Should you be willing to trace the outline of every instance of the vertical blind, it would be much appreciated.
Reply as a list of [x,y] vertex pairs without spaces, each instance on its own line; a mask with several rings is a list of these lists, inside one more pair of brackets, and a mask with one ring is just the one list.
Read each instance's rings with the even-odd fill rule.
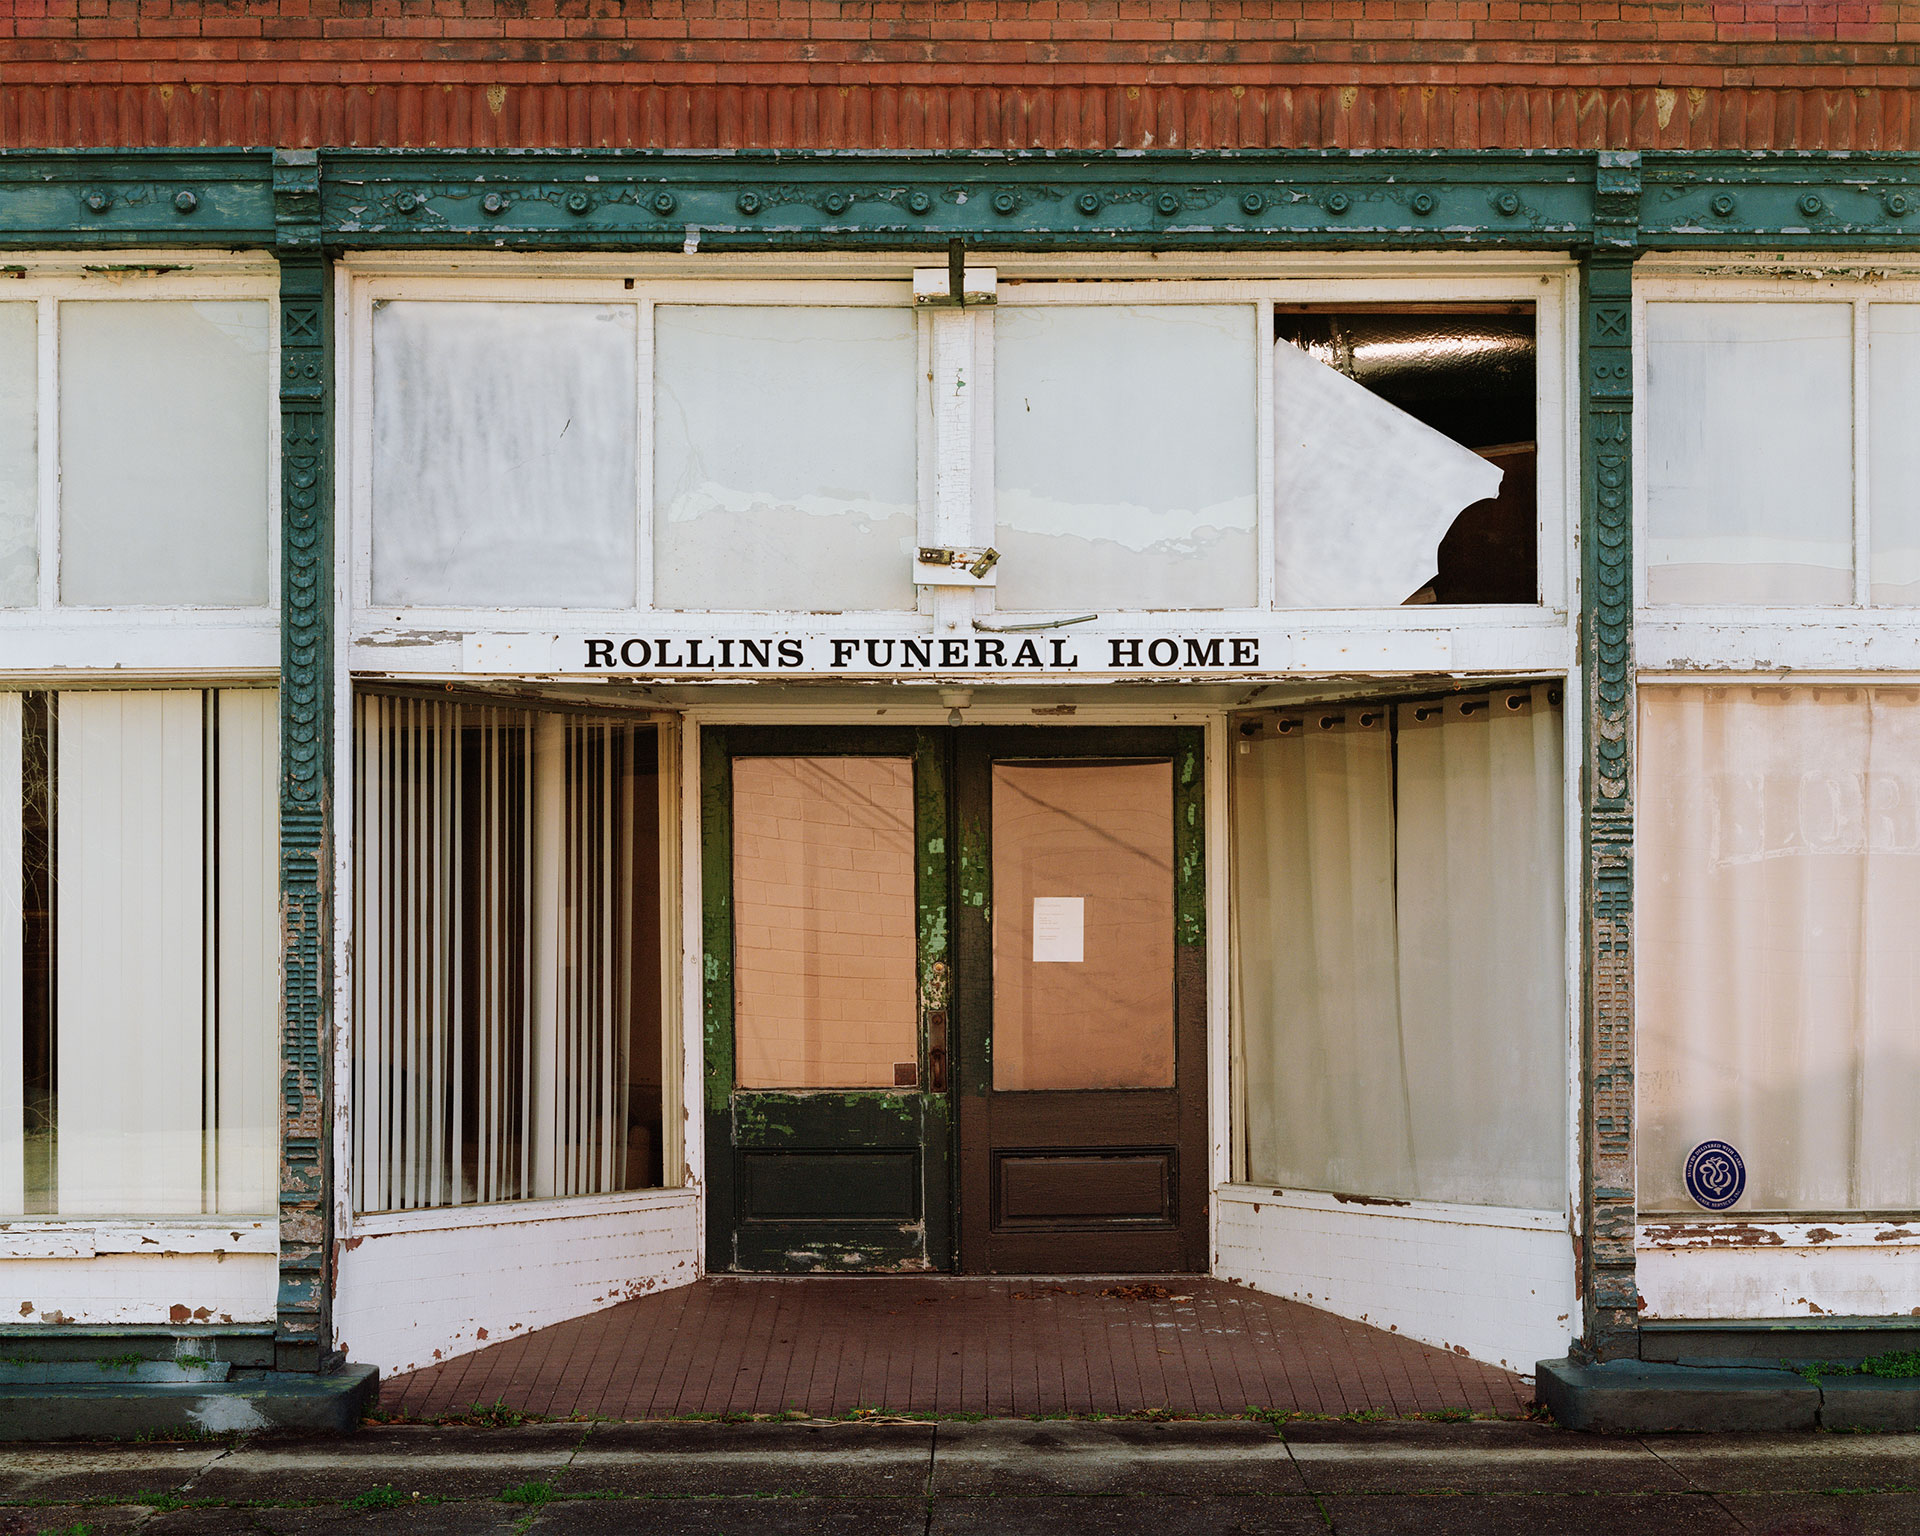
[[368,693],[357,701],[355,1195],[359,1210],[391,1210],[614,1192],[658,1183],[660,1159],[658,748],[655,728],[555,712]]
[[34,1215],[251,1215],[271,1212],[276,1194],[278,1008],[276,695],[269,689],[167,689],[0,693],[0,1059],[18,1067],[0,1101],[0,1213]]
[[1338,1193],[1552,1210],[1566,1204],[1566,1047],[1561,716],[1556,692],[1543,685],[1419,703],[1324,706],[1283,715],[1239,736],[1234,759],[1235,1006],[1246,1177],[1257,1182]]
[[1906,686],[1664,685],[1645,687],[1640,700],[1637,1045],[1641,1133],[1638,1178],[1644,1208],[1696,1212],[1682,1178],[1688,1152],[1702,1140],[1726,1140],[1740,1152],[1747,1171],[1746,1192],[1732,1210],[1836,1213],[1920,1210],[1920,1141],[1912,1129],[1920,1079],[1920,689]]

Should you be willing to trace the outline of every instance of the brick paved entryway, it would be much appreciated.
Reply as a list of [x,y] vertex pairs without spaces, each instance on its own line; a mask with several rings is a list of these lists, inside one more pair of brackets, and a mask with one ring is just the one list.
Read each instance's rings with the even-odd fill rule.
[[1238,1413],[1251,1406],[1284,1412],[1406,1414],[1450,1409],[1511,1415],[1523,1410],[1532,1392],[1517,1376],[1378,1329],[1202,1276],[1158,1279],[712,1278],[526,1335],[385,1383],[383,1410],[423,1418],[499,1402],[528,1413],[637,1419],[792,1410],[826,1416],[863,1408],[934,1414],[1126,1413]]

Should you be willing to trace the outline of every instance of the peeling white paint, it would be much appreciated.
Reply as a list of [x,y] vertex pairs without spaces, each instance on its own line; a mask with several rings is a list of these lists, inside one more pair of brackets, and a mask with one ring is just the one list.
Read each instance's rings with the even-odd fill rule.
[[461,1210],[438,1213],[445,1221],[432,1228],[360,1232],[338,1244],[335,1344],[357,1363],[373,1364],[389,1375],[430,1366],[528,1331],[541,1328],[697,1279],[700,1242],[696,1197],[692,1191],[661,1191],[635,1209],[512,1222],[510,1207],[479,1211],[475,1222],[460,1223]]
[[1574,1251],[1565,1214],[1413,1203],[1403,1207],[1341,1205],[1335,1196],[1229,1185],[1214,1192],[1218,1219],[1214,1275],[1242,1283],[1530,1377],[1538,1360],[1564,1356],[1575,1334]]

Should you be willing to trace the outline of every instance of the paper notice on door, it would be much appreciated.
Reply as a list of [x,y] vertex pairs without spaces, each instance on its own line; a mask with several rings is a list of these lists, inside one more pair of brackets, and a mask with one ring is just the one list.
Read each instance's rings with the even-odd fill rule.
[[1037,897],[1033,899],[1032,958],[1035,963],[1079,963],[1084,961],[1084,897]]

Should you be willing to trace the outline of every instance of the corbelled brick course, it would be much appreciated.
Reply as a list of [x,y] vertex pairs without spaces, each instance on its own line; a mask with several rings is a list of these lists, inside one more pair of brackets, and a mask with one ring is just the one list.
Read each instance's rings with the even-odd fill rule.
[[1920,3],[1796,4],[1532,0],[951,0],[0,0],[0,145],[308,145],[904,148],[1577,147],[1904,149],[1920,147]]

